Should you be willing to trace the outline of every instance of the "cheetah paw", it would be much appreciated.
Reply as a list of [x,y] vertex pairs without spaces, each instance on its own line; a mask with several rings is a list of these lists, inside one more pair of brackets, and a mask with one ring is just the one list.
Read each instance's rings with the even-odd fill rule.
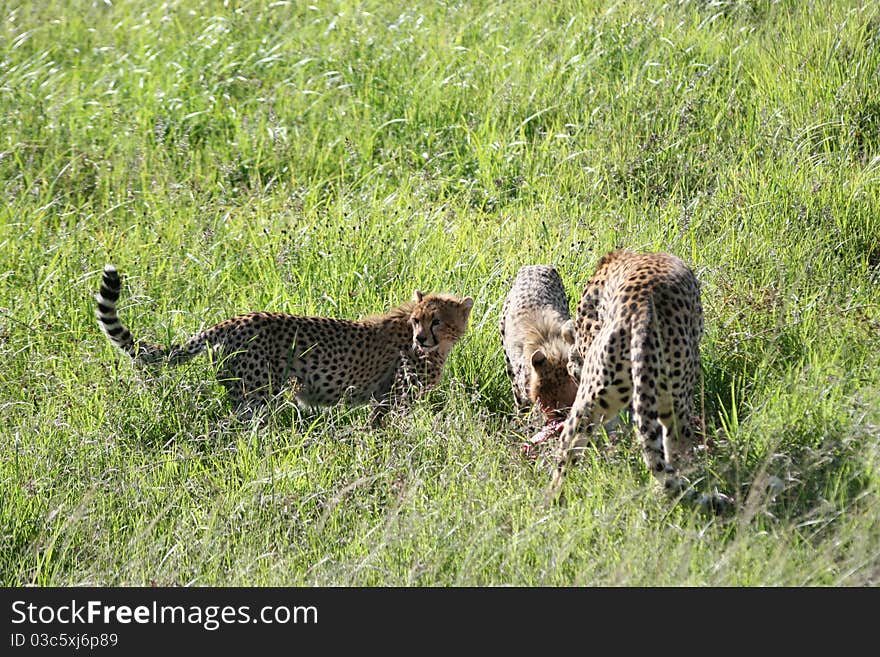
[[710,493],[705,493],[700,496],[698,502],[699,507],[705,511],[710,511],[718,515],[723,515],[735,510],[735,502],[733,498],[717,491]]

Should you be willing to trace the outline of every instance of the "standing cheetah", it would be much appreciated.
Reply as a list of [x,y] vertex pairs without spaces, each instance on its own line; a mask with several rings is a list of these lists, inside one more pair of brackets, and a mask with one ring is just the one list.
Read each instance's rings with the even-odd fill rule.
[[298,403],[304,406],[332,405],[344,400],[352,404],[371,403],[374,409],[372,420],[376,424],[395,401],[439,382],[443,366],[453,346],[465,333],[473,302],[470,296],[462,299],[446,294],[425,294],[416,290],[414,301],[405,303],[385,313],[356,321],[318,317],[305,317],[279,313],[256,312],[235,317],[216,324],[191,337],[182,344],[166,349],[157,344],[135,340],[118,318],[116,307],[122,283],[115,267],[108,264],[104,269],[100,291],[96,296],[99,325],[112,343],[141,364],[159,363],[181,364],[207,348],[219,364],[219,377],[237,408],[260,405],[284,389],[291,389]]
[[506,370],[510,379],[517,410],[535,404],[550,421],[564,418],[575,399],[578,384],[568,373],[569,351],[575,339],[574,326],[570,320],[569,303],[562,281],[555,268],[544,265],[521,266],[503,305],[499,327],[505,354]]
[[[699,283],[691,270],[680,258],[664,253],[638,253],[622,249],[605,255],[585,288],[577,309],[576,326],[576,344],[571,355],[571,371],[579,380],[577,397],[565,423],[556,458],[556,467],[548,494],[551,499],[560,491],[566,469],[574,456],[589,442],[591,429],[631,404],[644,459],[652,473],[669,493],[678,493],[686,488],[687,482],[679,473],[679,467],[693,446],[694,438],[690,422],[694,388],[700,368],[699,343],[703,327]],[[702,503],[724,505],[730,499],[719,494],[716,499],[703,498]]]

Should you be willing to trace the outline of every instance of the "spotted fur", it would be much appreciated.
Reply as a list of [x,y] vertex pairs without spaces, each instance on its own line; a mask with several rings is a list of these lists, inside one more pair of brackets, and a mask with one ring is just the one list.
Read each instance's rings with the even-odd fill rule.
[[502,307],[499,327],[505,355],[506,370],[511,383],[517,410],[535,405],[542,410],[548,420],[564,417],[574,401],[578,384],[568,373],[569,352],[575,337],[573,324],[570,320],[569,303],[561,278],[553,267],[544,265],[529,265],[520,268]]
[[548,495],[552,497],[559,493],[566,469],[575,455],[588,444],[596,426],[631,404],[635,426],[645,463],[667,492],[679,493],[688,486],[679,469],[694,445],[691,417],[694,389],[700,368],[699,344],[703,327],[703,316],[698,282],[692,270],[679,258],[665,253],[639,253],[623,250],[610,253],[601,259],[594,274],[585,286],[576,314],[576,344],[571,353],[571,371],[579,380],[576,399],[565,423],[556,457],[556,466]]
[[427,294],[417,291],[414,299],[382,314],[355,321],[321,317],[308,317],[269,312],[255,312],[227,319],[196,334],[182,344],[166,348],[154,343],[136,340],[119,319],[116,308],[122,283],[115,267],[109,264],[104,269],[100,291],[96,296],[98,322],[111,343],[141,364],[165,363],[177,365],[208,349],[219,366],[217,375],[237,407],[261,404],[284,390],[291,390],[299,404],[310,407],[331,405],[344,401],[352,404],[371,403],[374,407],[374,421],[378,421],[395,401],[411,396],[438,383],[445,362],[453,346],[465,334],[474,299],[468,297],[461,299],[449,294]]

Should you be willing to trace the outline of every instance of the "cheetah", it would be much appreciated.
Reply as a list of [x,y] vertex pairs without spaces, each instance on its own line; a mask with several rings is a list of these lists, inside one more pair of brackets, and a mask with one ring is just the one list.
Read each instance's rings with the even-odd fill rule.
[[[692,270],[678,257],[665,253],[637,253],[626,249],[605,254],[585,287],[576,312],[576,339],[569,363],[570,371],[579,381],[576,399],[564,424],[547,499],[552,499],[560,492],[565,472],[574,456],[590,442],[591,429],[631,404],[636,433],[641,444],[644,461],[654,476],[669,494],[693,495],[679,470],[695,443],[691,420],[693,394],[700,368],[699,344],[704,326],[699,284]],[[718,493],[713,497],[702,496],[700,503],[722,509],[732,501]]]
[[516,409],[520,410],[534,405],[541,410],[548,421],[563,419],[574,401],[578,385],[568,372],[569,351],[575,340],[575,329],[570,319],[569,302],[560,276],[555,268],[545,265],[530,265],[521,267],[503,304],[499,326],[505,357],[506,370],[511,383]]
[[351,405],[369,403],[373,408],[371,421],[376,426],[394,403],[412,397],[437,384],[450,351],[466,331],[474,300],[470,297],[461,298],[448,294],[427,294],[416,290],[414,299],[384,313],[355,321],[322,317],[310,317],[271,312],[254,312],[227,319],[168,349],[152,342],[136,341],[116,313],[122,283],[114,265],[104,267],[100,292],[96,295],[98,323],[110,342],[139,364],[182,364],[206,349],[219,364],[218,376],[237,410],[255,409],[286,389],[292,392],[298,405],[306,407],[327,406],[345,401]]

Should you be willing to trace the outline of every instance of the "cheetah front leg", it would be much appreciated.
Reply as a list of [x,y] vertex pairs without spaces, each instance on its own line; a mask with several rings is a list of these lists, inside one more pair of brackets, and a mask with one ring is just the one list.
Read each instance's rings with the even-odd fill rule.
[[372,429],[378,429],[382,427],[388,414],[391,409],[391,404],[390,397],[387,397],[381,400],[371,402],[371,409],[369,422]]
[[425,390],[418,375],[417,368],[413,366],[406,353],[400,352],[394,366],[389,370],[384,379],[377,387],[371,400],[370,426],[374,429],[381,428],[392,411],[399,412],[412,406]]
[[529,402],[528,398],[521,395],[519,387],[517,384],[517,377],[513,365],[505,352],[505,364],[506,372],[512,387],[514,402],[515,413],[518,414],[528,407]]
[[[565,422],[561,438],[555,456],[555,467],[550,484],[545,494],[545,505],[557,500],[560,496],[566,470],[577,455],[585,449],[591,441],[595,422],[589,420],[593,414],[593,400],[589,398],[586,387],[580,385],[575,402]],[[589,421],[584,422],[585,416]]]
[[551,502],[559,497],[567,468],[570,464],[594,439],[596,426],[602,423],[607,418],[616,416],[629,402],[629,356],[628,352],[629,332],[624,325],[607,324],[596,336],[590,344],[584,359],[577,396],[566,420],[556,455],[556,466],[545,497],[545,503]]

